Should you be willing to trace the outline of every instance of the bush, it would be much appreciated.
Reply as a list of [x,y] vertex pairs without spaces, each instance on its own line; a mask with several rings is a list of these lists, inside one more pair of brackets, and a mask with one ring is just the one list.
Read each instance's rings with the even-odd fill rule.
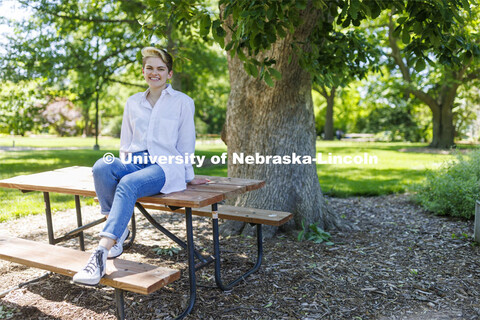
[[417,186],[416,200],[420,202],[425,208],[434,213],[440,215],[446,215],[471,219],[474,215],[475,201],[480,199],[480,151],[476,151],[466,156],[459,155],[456,160],[446,163],[439,171],[429,172],[426,181],[421,185]]
[[101,134],[105,136],[110,136],[118,138],[120,137],[123,115],[119,115],[110,118],[106,121],[101,131]]

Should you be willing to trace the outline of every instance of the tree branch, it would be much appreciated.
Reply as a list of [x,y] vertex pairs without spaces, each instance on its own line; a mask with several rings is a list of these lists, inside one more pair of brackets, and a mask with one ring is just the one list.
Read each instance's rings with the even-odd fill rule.
[[480,79],[480,68],[478,68],[469,73],[464,77],[462,81],[470,81],[478,79]]
[[20,3],[26,6],[30,7],[35,10],[41,12],[55,16],[59,18],[70,20],[75,20],[88,22],[105,23],[119,23],[138,24],[138,20],[126,19],[106,19],[98,17],[86,17],[75,15],[68,15],[60,14],[56,12],[52,11],[50,11],[42,7],[36,7],[31,5],[26,1],[20,1]]
[[429,95],[421,90],[415,89],[407,89],[407,92],[411,93],[420,100],[426,104],[432,109],[438,107],[438,103],[436,102],[434,98]]
[[401,53],[396,41],[397,40],[393,35],[394,26],[393,24],[392,15],[390,15],[389,20],[389,24],[388,33],[389,43],[392,50],[391,56],[399,67],[401,71],[403,77],[405,81],[411,83],[411,78],[409,70],[402,58]]
[[122,81],[110,78],[106,78],[105,77],[104,82],[112,82],[121,84],[131,86],[140,87],[138,88],[146,89],[146,87],[147,86],[143,85],[132,83]]

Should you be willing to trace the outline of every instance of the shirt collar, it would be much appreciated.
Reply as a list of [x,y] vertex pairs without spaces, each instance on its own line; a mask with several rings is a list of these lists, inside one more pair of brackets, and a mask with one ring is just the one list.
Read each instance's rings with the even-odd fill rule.
[[[167,83],[167,87],[163,90],[167,93],[173,96],[177,94],[178,92],[177,90],[173,89],[171,85]],[[150,88],[149,88],[143,93],[143,97],[146,101],[146,98],[149,92],[150,92]]]

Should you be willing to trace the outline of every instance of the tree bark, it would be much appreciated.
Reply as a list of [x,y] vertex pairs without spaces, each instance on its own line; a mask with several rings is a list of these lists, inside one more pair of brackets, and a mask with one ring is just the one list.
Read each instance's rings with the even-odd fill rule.
[[454,142],[455,130],[453,122],[453,116],[452,107],[448,105],[442,104],[438,104],[435,108],[431,108],[432,112],[433,132],[433,138],[430,147],[437,148],[449,148],[454,146]]
[[[234,154],[254,155],[258,153],[262,155],[305,155],[316,157],[316,136],[312,96],[311,97],[312,82],[309,73],[301,68],[291,46],[294,40],[301,42],[307,38],[309,32],[318,18],[318,13],[313,10],[306,10],[303,17],[305,22],[295,32],[276,42],[265,55],[276,59],[275,68],[282,73],[282,79],[276,82],[273,88],[266,85],[263,81],[248,75],[244,70],[241,60],[228,54],[228,61],[231,89],[227,106],[226,122],[224,131],[228,147],[228,175],[232,177],[262,179],[266,181],[266,186],[259,190],[242,195],[232,202],[237,206],[244,206],[292,212],[294,216],[293,222],[287,224],[287,228],[299,227],[304,220],[305,225],[317,222],[325,229],[345,227],[344,223],[328,206],[323,196],[319,183],[315,164],[241,164],[233,162]],[[242,224],[229,221],[222,225],[222,234],[226,235],[252,232]],[[272,236],[277,229],[272,228],[265,230],[265,236]],[[293,58],[290,64],[287,59],[291,54]]]

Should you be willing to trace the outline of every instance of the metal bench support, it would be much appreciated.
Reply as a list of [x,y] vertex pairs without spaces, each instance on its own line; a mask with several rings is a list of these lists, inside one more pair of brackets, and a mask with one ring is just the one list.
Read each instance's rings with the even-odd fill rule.
[[215,272],[215,280],[217,285],[221,290],[226,291],[230,290],[241,281],[250,275],[258,270],[261,265],[262,261],[263,253],[263,245],[262,224],[256,224],[257,228],[257,260],[255,264],[251,269],[246,272],[241,276],[227,284],[223,284],[221,277],[221,264],[220,255],[219,232],[218,221],[217,204],[212,204],[212,218],[213,236],[214,250]]

